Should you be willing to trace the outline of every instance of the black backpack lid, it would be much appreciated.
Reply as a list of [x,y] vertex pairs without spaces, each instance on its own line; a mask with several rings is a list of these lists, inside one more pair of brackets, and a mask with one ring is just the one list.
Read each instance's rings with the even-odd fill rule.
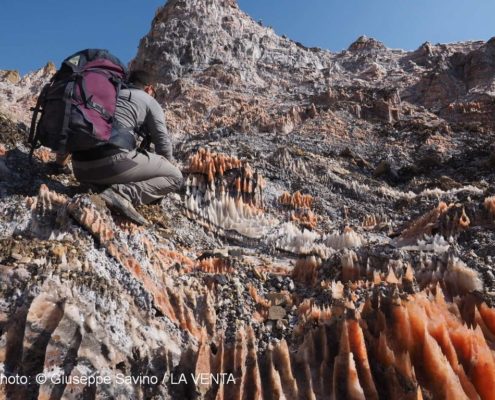
[[127,76],[127,69],[125,65],[115,56],[105,49],[86,49],[77,52],[71,55],[65,59],[62,63],[61,70],[66,69],[73,71],[82,67],[89,62],[98,59],[107,59],[111,61],[115,64],[121,67]]

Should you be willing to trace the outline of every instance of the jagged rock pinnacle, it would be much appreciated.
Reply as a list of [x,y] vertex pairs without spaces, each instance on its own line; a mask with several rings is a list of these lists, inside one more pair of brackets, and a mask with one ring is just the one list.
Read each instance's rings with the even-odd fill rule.
[[277,36],[272,29],[260,25],[238,8],[236,1],[216,0],[191,1],[177,0],[169,2],[156,13],[150,32],[141,41],[138,53],[132,64],[133,67],[147,68],[153,72],[157,78],[163,82],[170,82],[191,72],[207,69],[211,65],[220,64],[232,67],[242,71],[255,71],[269,65],[282,69],[287,65],[297,68],[307,67],[322,68],[325,63],[325,56],[318,56],[287,39]]
[[48,61],[46,65],[44,66],[43,71],[45,74],[49,74],[50,75],[55,73],[57,69],[55,65],[52,61]]
[[364,35],[362,36],[361,36],[354,42],[349,46],[348,50],[351,51],[369,50],[378,49],[384,50],[386,47],[383,43],[373,38],[370,38]]
[[16,70],[7,70],[3,71],[0,71],[0,79],[5,80],[13,84],[15,84],[19,82],[21,78],[19,72]]

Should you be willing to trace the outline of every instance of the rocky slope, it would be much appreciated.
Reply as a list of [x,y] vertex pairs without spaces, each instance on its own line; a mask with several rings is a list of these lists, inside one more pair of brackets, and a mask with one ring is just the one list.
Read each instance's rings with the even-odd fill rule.
[[[144,230],[110,214],[92,188],[81,186],[70,176],[56,175],[48,163],[53,157],[45,148],[36,151],[34,168],[28,164],[22,127],[3,117],[0,122],[0,274],[0,361],[5,375],[32,376],[43,372],[49,381],[0,386],[5,398],[240,399],[492,399],[495,387],[495,278],[493,269],[495,236],[494,155],[495,40],[444,45],[425,44],[413,53],[389,49],[374,39],[362,37],[340,54],[304,47],[255,22],[240,10],[234,0],[171,0],[156,13],[149,35],[143,38],[132,66],[151,69],[159,83],[158,98],[163,104],[176,142],[176,155],[188,179],[183,192],[140,210],[153,224]],[[30,89],[11,74],[3,74],[2,85],[17,94],[7,98],[28,116],[23,100]],[[108,377],[111,382],[94,385],[59,382],[55,377]],[[40,82],[49,75],[41,73],[30,82]]]
[[18,71],[10,70],[0,70],[0,112],[7,115],[12,119],[28,126],[31,120],[30,108],[35,106],[37,97],[43,87],[50,79],[57,70],[53,63],[48,62],[44,67],[36,71],[27,74],[21,77]]

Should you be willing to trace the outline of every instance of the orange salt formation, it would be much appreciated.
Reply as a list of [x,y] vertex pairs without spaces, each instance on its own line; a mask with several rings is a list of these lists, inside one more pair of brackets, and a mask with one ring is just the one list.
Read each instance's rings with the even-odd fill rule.
[[[401,299],[387,297],[371,299],[357,309],[350,301],[336,303],[330,306],[318,306],[310,299],[302,300],[297,309],[298,318],[290,353],[286,342],[270,343],[264,356],[257,355],[254,341],[249,339],[242,328],[237,333],[234,345],[219,342],[217,354],[203,361],[198,365],[211,365],[211,372],[236,371],[239,381],[231,387],[221,386],[208,393],[214,398],[239,398],[250,390],[259,399],[274,395],[284,398],[302,398],[315,400],[320,398],[377,399],[381,397],[412,400],[422,399],[422,393],[426,393],[434,399],[492,399],[494,391],[493,355],[480,327],[474,329],[466,326],[457,307],[446,301],[438,286],[433,292],[422,292]],[[476,317],[478,321],[491,314],[491,309],[482,304]],[[262,303],[254,289],[250,288],[253,298]],[[352,284],[356,288],[366,283],[360,281]],[[201,343],[199,353],[203,354],[205,348]],[[218,362],[219,354],[223,354],[223,362]],[[261,372],[257,367],[261,361]],[[386,288],[388,283],[381,282]],[[486,330],[489,323],[484,323]]]
[[223,274],[234,273],[234,269],[230,266],[227,259],[215,257],[209,257],[203,259],[199,261],[197,269],[206,273]]
[[430,335],[427,331],[424,332],[423,351],[423,363],[424,373],[429,382],[429,386],[435,395],[435,397],[449,399],[464,399],[468,399],[457,376],[443,354],[438,344]]
[[292,211],[291,214],[291,221],[296,222],[303,226],[304,227],[309,229],[313,229],[317,226],[318,218],[311,210],[307,209],[299,209],[301,210]]
[[298,222],[304,227],[311,229],[315,228],[317,224],[318,218],[311,210],[312,205],[313,201],[313,197],[310,194],[304,195],[298,191],[291,195],[287,192],[284,192],[279,198],[279,203],[285,206],[289,206],[295,210],[290,212],[290,217],[291,221]]
[[415,244],[417,239],[421,239],[425,234],[432,235],[433,231],[436,227],[439,219],[450,207],[444,202],[440,202],[438,206],[434,209],[422,216],[409,225],[401,234],[398,241],[399,241],[401,245],[410,244]]
[[353,354],[360,382],[361,381],[366,400],[371,400],[378,399],[378,393],[375,386],[371,372],[368,357],[368,355],[364,338],[363,332],[357,320],[349,320],[347,325],[350,347]]
[[304,283],[308,285],[314,285],[316,282],[319,268],[321,265],[321,261],[318,257],[314,256],[306,256],[298,259],[292,273],[293,279],[299,282]]
[[342,326],[339,346],[340,350],[334,361],[333,382],[333,398],[337,399],[342,398],[346,398],[360,400],[365,400],[366,398],[358,376],[353,354],[350,350],[350,346],[349,335],[346,321],[344,321]]
[[459,219],[459,224],[460,228],[465,229],[467,229],[468,228],[470,224],[470,220],[465,212],[465,210],[463,207],[461,216]]
[[47,163],[55,160],[55,155],[50,149],[43,147],[35,150],[33,154],[34,156],[44,163]]
[[256,320],[260,322],[266,320],[268,317],[268,310],[271,305],[270,301],[263,297],[259,295],[255,287],[250,284],[248,284],[247,288],[249,293],[253,299],[256,305],[256,314],[252,317]]
[[486,198],[484,201],[484,206],[485,208],[489,213],[492,217],[495,217],[495,196],[493,196]]
[[222,154],[212,153],[208,150],[201,148],[197,153],[190,158],[188,173],[199,173],[208,176],[208,182],[211,183],[217,174],[221,176],[227,171],[233,169],[242,167],[242,162],[236,158],[231,156],[227,156]]
[[495,335],[495,309],[491,308],[490,308],[485,304],[487,303],[482,303],[479,307],[479,312],[484,322],[491,333]]
[[308,209],[312,208],[313,198],[310,194],[303,195],[298,191],[291,195],[287,192],[284,192],[279,198],[279,203],[283,205],[290,206],[294,208],[308,208]]
[[[195,337],[199,337],[201,331],[192,311],[184,299],[185,294],[181,291],[177,291],[177,288],[171,288],[166,281],[157,281],[132,255],[127,247],[119,245],[114,236],[112,221],[103,215],[93,207],[85,203],[83,198],[79,198],[68,202],[67,209],[70,214],[99,241],[107,250],[109,254],[113,257],[127,269],[135,279],[139,281],[143,286],[153,297],[154,302],[157,308],[165,315],[182,328],[188,331]],[[41,188],[40,192],[46,196],[47,189]],[[143,248],[147,247],[143,242]],[[151,250],[148,243],[148,251]],[[157,253],[156,257],[160,257]]]

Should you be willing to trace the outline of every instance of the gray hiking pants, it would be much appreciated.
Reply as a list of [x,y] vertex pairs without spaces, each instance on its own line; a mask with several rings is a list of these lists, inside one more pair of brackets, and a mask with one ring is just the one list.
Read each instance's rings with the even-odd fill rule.
[[73,168],[75,177],[81,182],[99,185],[109,185],[113,190],[133,203],[133,205],[148,204],[160,199],[171,191],[178,191],[184,181],[180,170],[165,158],[154,153],[122,150],[124,152],[93,161],[79,161],[73,160]]

